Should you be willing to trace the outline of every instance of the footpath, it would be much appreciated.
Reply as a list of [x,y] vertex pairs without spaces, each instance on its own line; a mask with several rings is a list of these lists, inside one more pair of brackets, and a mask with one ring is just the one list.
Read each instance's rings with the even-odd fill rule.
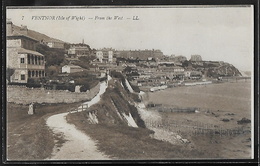
[[[67,117],[68,113],[60,113],[62,114],[57,114],[52,116],[47,119],[46,123],[48,127],[52,130],[54,134],[60,135],[64,136],[63,137],[66,141],[67,142],[63,143],[61,147],[55,147],[52,154],[50,158],[46,159],[49,160],[109,160],[109,157],[105,155],[97,150],[96,142],[89,137],[89,136],[77,129],[76,129],[75,125],[71,124],[68,124],[66,120],[66,115]],[[105,92],[107,87],[108,87],[107,82],[102,82],[100,85],[100,89],[98,94],[91,100],[87,102],[83,103],[88,105],[88,107],[89,107],[99,102],[101,98],[101,95]],[[74,113],[78,111],[73,111],[69,113]],[[110,76],[108,80],[111,79]]]

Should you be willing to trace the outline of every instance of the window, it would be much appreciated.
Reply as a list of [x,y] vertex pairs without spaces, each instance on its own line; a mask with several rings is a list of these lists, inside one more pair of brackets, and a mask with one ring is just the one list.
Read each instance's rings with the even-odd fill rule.
[[31,71],[28,71],[28,76],[30,79],[31,75]]
[[39,57],[35,56],[35,63],[37,66],[38,61],[37,63],[38,58]]
[[34,64],[34,56],[33,55],[31,56],[32,60],[32,64]]
[[26,40],[22,40],[24,41],[24,48],[27,48],[27,41]]
[[21,58],[21,63],[24,64],[24,58]]
[[29,65],[31,60],[30,58],[31,58],[30,54],[29,53],[27,57],[28,63]]
[[38,64],[41,65],[41,57],[38,57]]
[[23,73],[21,76],[21,80],[25,80],[25,75]]

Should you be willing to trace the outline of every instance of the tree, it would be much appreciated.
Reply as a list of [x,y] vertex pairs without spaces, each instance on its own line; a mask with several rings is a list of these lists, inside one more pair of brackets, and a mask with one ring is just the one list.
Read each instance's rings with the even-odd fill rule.
[[128,66],[123,70],[126,74],[127,73],[131,72],[132,68]]
[[191,63],[189,61],[185,60],[182,64],[182,68],[183,66],[184,68],[189,66]]
[[47,76],[52,77],[56,77],[58,75],[59,71],[59,70],[58,66],[51,66],[47,67],[47,68],[46,72]]
[[63,49],[49,48],[48,46],[41,44],[37,44],[36,47],[36,51],[41,53],[41,54],[45,55],[46,64],[47,68],[49,66],[55,65],[59,65],[63,62],[65,58],[64,53],[65,55],[65,50]]

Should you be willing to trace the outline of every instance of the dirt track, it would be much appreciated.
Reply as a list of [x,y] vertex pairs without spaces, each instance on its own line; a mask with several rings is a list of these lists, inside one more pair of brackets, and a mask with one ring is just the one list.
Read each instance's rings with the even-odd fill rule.
[[[51,160],[104,160],[109,159],[109,157],[98,151],[96,145],[95,141],[90,138],[90,137],[78,130],[77,130],[75,126],[67,123],[66,117],[68,113],[63,113],[55,115],[54,115],[48,118],[46,122],[47,126],[51,128],[56,135],[63,135],[63,139],[68,140],[59,148],[58,149],[57,144],[52,154]],[[95,104],[100,100],[100,96],[104,93],[107,87],[107,85],[104,81],[100,86],[100,91],[91,101],[83,103],[86,104],[90,107],[91,105]]]
[[50,159],[54,159],[54,160],[58,159],[65,160],[75,160],[79,159],[90,160],[104,160],[109,159],[109,158],[97,150],[96,144],[95,141],[90,138],[90,137],[78,130],[76,128],[74,125],[68,124],[65,118],[68,113],[63,113],[61,114],[55,115],[50,117],[47,121],[47,125],[52,129],[54,133],[62,133],[67,141],[63,145],[59,150],[59,148],[55,148]]

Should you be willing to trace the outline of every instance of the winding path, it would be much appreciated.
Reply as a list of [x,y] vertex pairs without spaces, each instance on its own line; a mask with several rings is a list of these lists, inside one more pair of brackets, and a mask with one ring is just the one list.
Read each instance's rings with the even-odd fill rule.
[[[96,142],[89,137],[89,136],[82,132],[77,129],[76,129],[75,125],[71,124],[67,124],[66,117],[68,113],[60,113],[62,114],[57,114],[52,116],[47,119],[46,123],[49,128],[53,130],[54,133],[59,135],[63,135],[64,139],[67,140],[60,148],[54,148],[51,158],[48,159],[50,160],[109,160],[109,157],[98,151],[96,146]],[[107,86],[108,86],[106,82],[102,82],[100,85],[100,89],[98,94],[90,101],[84,103],[84,104],[88,104],[88,107],[95,104],[99,102],[100,99],[102,94],[106,91]],[[108,80],[112,78],[109,75]]]

